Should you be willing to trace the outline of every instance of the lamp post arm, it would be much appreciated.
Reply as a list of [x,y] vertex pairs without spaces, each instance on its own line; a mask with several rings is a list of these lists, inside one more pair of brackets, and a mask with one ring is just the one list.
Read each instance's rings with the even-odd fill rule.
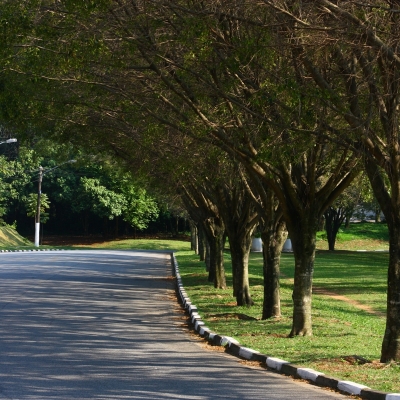
[[74,163],[77,161],[75,160],[69,160],[67,161],[62,163],[54,167],[50,168],[46,170],[42,170],[42,175],[43,175],[56,169],[60,167],[65,164],[70,163]]

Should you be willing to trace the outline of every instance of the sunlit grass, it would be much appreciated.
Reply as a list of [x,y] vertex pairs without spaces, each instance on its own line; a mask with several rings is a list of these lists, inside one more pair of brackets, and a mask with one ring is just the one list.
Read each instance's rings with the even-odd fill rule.
[[[388,243],[389,235],[387,225],[383,223],[363,222],[358,223],[351,223],[347,228],[343,225],[339,230],[335,246],[336,250],[354,250],[358,249],[371,250],[388,250]],[[324,250],[328,250],[328,244],[325,230],[317,233],[317,248]]]
[[[344,380],[350,380],[367,385],[375,389],[390,392],[400,392],[400,383],[398,377],[399,365],[383,365],[378,362],[385,325],[385,317],[379,314],[385,312],[386,296],[386,270],[388,262],[388,254],[379,252],[336,252],[319,251],[316,257],[314,286],[345,296],[346,300],[333,299],[328,295],[313,295],[313,336],[305,337],[287,338],[291,328],[293,275],[294,258],[292,254],[282,254],[281,298],[282,318],[264,321],[260,320],[262,309],[263,292],[262,279],[262,256],[258,253],[252,253],[249,267],[252,296],[256,304],[250,308],[236,306],[231,286],[224,290],[216,290],[207,280],[207,275],[204,266],[192,252],[178,252],[177,257],[184,285],[192,302],[196,305],[207,326],[214,331],[222,335],[233,336],[244,346],[257,350],[267,355],[281,358],[304,367],[309,367]],[[229,270],[229,253],[225,256],[228,285],[232,285]],[[354,355],[372,361],[362,365],[355,362]],[[370,312],[359,309],[352,301],[356,301],[370,308]]]
[[190,249],[190,242],[186,241],[174,240],[144,239],[125,239],[123,240],[106,241],[102,243],[97,243],[89,246],[83,245],[85,246],[76,245],[78,246],[69,246],[72,248],[87,248],[108,249],[133,250],[155,250],[182,251]]

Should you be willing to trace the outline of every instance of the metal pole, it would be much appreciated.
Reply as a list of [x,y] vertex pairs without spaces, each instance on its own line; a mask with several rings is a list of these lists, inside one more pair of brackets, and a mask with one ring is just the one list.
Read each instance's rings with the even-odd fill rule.
[[35,247],[39,247],[40,235],[40,216],[41,196],[41,187],[43,175],[43,167],[39,165],[39,172],[38,187],[37,208],[35,219],[35,241],[34,243]]

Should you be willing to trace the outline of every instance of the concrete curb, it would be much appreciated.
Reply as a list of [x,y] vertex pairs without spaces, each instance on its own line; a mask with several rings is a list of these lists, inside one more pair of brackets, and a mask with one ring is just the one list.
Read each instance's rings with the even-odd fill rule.
[[43,249],[37,248],[39,249],[24,249],[6,250],[0,250],[0,253],[19,252],[30,252],[47,251],[62,251],[65,249]]
[[241,346],[239,342],[231,337],[218,335],[205,326],[197,309],[192,303],[184,288],[180,274],[178,264],[175,255],[172,253],[171,258],[172,265],[176,279],[178,295],[185,309],[189,314],[195,330],[200,336],[205,338],[214,345],[225,347],[226,351],[235,356],[247,360],[260,362],[269,368],[282,374],[290,376],[297,379],[302,379],[318,386],[333,389],[346,394],[352,395],[356,395],[363,399],[374,400],[400,400],[400,393],[387,393],[374,390],[366,386],[350,381],[342,381],[309,368],[303,368],[290,363],[290,362],[262,354],[254,350]]

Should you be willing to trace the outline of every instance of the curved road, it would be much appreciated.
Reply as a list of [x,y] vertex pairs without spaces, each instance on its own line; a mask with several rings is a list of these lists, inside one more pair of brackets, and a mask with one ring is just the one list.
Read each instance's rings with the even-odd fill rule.
[[184,330],[177,307],[173,283],[168,277],[171,273],[170,254],[124,251],[49,251],[45,252],[0,253],[0,399],[197,399],[343,399],[347,397],[273,373],[244,366],[235,357],[205,349]]

